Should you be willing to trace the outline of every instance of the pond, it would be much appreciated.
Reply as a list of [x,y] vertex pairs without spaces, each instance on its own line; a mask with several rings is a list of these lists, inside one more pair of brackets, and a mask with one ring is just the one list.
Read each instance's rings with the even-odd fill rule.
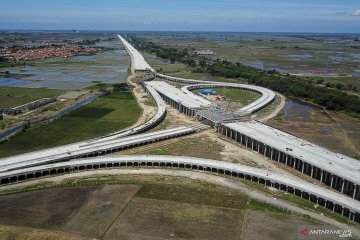
[[304,103],[296,101],[296,100],[287,99],[285,103],[284,109],[282,110],[283,114],[283,120],[286,121],[299,121],[299,119],[303,119],[308,118],[310,117],[310,113],[314,110],[314,107],[309,104]]
[[294,61],[298,61],[306,59],[312,58],[312,55],[308,54],[284,54],[282,55],[276,55],[279,57],[286,58],[290,59]]
[[0,86],[21,86],[25,85],[29,83],[29,81],[25,81],[20,79],[12,78],[6,78],[0,77]]

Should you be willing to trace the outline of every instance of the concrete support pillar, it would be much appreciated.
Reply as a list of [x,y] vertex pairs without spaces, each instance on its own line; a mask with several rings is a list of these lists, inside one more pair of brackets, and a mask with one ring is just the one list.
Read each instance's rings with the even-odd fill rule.
[[341,179],[337,176],[335,176],[335,181],[334,188],[337,188],[339,179]]
[[357,189],[357,185],[355,183],[354,187],[353,198],[357,197],[356,196]]
[[333,174],[331,174],[331,179],[330,188],[334,187],[333,186]]
[[320,182],[322,182],[323,176],[323,170],[321,169]]
[[343,178],[342,182],[341,193],[344,193],[345,180]]
[[349,220],[355,221],[354,220],[355,213],[350,211],[349,214]]
[[304,170],[305,162],[301,162],[303,163],[302,166],[302,173],[304,173]]
[[267,152],[267,147],[268,146],[264,145],[264,156],[266,156]]
[[311,176],[313,179],[313,172],[314,168],[311,164]]

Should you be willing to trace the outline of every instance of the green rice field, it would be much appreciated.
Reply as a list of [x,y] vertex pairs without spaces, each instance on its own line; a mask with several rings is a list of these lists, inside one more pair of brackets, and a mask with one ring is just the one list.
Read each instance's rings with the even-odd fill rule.
[[33,101],[43,98],[48,97],[55,97],[64,93],[66,91],[43,88],[31,88],[9,87],[0,87],[0,108],[9,108],[18,106]]

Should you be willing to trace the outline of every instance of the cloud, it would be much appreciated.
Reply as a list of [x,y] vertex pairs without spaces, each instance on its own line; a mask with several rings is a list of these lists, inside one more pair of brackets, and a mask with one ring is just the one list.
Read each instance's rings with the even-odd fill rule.
[[354,11],[353,14],[355,16],[360,16],[360,9],[358,9]]
[[338,11],[333,14],[337,15],[343,15],[356,16],[360,16],[360,9],[356,9],[358,10],[350,11]]
[[338,11],[340,12],[335,12],[335,15],[346,15],[349,13],[346,11]]

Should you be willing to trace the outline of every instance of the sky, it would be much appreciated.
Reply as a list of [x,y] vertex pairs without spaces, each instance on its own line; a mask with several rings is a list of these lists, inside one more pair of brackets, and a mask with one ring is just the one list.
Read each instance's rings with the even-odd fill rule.
[[95,0],[0,0],[0,29],[35,30],[123,30],[146,31],[220,31],[243,32],[308,32],[331,33],[360,33],[360,0],[217,0]]

